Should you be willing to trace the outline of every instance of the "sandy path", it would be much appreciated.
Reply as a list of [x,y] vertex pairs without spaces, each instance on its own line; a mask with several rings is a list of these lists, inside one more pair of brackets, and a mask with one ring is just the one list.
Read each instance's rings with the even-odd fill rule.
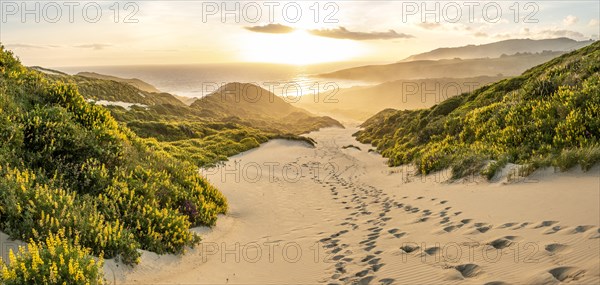
[[[366,151],[371,147],[356,142],[350,135],[357,129],[328,129],[309,134],[318,142],[317,148],[309,148],[297,142],[272,141],[256,149],[232,158],[225,167],[205,171],[205,175],[228,197],[231,207],[230,214],[220,218],[214,229],[197,229],[204,234],[203,244],[182,257],[144,253],[142,263],[131,271],[107,262],[106,273],[120,283],[147,284],[290,284],[338,283],[405,284],[560,284],[567,281],[576,284],[599,284],[600,277],[600,167],[584,174],[576,170],[559,174],[543,171],[516,183],[469,181],[462,183],[439,183],[445,175],[437,174],[422,178],[408,175],[409,168],[388,168],[380,156]],[[361,150],[341,147],[350,144],[358,146]]]

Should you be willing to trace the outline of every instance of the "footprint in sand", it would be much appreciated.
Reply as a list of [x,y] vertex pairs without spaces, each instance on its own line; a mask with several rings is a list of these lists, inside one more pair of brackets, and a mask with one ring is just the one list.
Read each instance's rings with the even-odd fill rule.
[[566,282],[575,281],[579,279],[584,276],[585,272],[585,271],[578,268],[566,266],[562,266],[564,267],[559,267],[552,269],[548,271],[553,277],[561,282]]
[[388,229],[388,233],[393,234],[397,233],[399,230],[398,228],[394,228],[389,230]]
[[488,282],[483,285],[508,285],[510,284],[502,281],[490,281],[492,282]]
[[410,253],[415,251],[420,248],[419,246],[409,245],[405,245],[399,248],[406,253]]
[[379,282],[381,285],[389,285],[394,283],[395,281],[395,279],[389,278],[383,278],[385,279],[380,279]]
[[600,227],[595,234],[594,232],[590,237],[590,239],[595,239],[600,238]]
[[442,250],[438,247],[431,247],[426,249],[425,248],[424,253],[425,253],[429,255],[434,255],[440,252]]
[[375,257],[377,256],[374,255],[367,255],[366,257],[361,260],[361,262],[366,262],[370,260]]
[[355,276],[359,277],[363,277],[365,276],[369,273],[369,269],[365,269],[365,270],[360,271],[355,274]]
[[510,223],[506,223],[500,226],[499,228],[507,228],[512,227],[518,224],[514,222],[508,222]]
[[490,230],[492,228],[489,226],[485,226],[487,227],[483,227],[477,228],[477,231],[481,232],[479,233],[484,233]]
[[536,229],[544,227],[548,227],[553,225],[559,222],[557,221],[544,221],[542,222],[538,225],[533,228]]
[[487,244],[497,249],[503,249],[512,245],[513,243],[517,238],[516,236],[504,236],[506,237],[499,238],[492,241]]
[[406,235],[408,233],[403,232],[401,233],[399,233],[392,235],[396,238],[400,238]]
[[462,225],[463,224],[467,224],[471,222],[473,220],[471,219],[465,219],[461,220]]
[[554,234],[563,229],[564,228],[558,225],[551,228],[551,229],[543,233],[547,235],[550,234]]
[[359,280],[357,280],[359,281],[355,283],[358,285],[366,285],[370,283],[374,278],[373,276],[368,276],[363,278]]
[[517,230],[522,229],[531,224],[532,223],[526,222],[523,223],[518,226],[514,228],[513,229],[513,230]]
[[551,243],[553,244],[548,244],[545,246],[545,250],[551,254],[555,254],[561,252],[563,252],[569,248],[569,246],[564,244],[556,243]]
[[468,264],[464,264],[456,266],[455,269],[465,278],[472,278],[482,273],[482,271],[481,267],[475,264],[470,263]]
[[425,222],[430,218],[426,217],[421,217],[423,218],[419,218],[414,222],[416,223],[420,223]]
[[457,229],[459,227],[453,226],[446,226],[448,227],[444,227],[443,230],[448,233],[453,231]]
[[593,228],[595,226],[589,225],[581,225],[576,227],[570,232],[573,234],[583,233]]

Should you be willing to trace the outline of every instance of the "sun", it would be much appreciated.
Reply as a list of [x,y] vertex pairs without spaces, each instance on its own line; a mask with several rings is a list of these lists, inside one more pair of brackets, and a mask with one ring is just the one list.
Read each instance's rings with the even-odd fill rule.
[[360,55],[364,52],[364,48],[360,43],[350,40],[343,40],[320,37],[312,35],[304,30],[298,30],[288,34],[255,34],[249,35],[243,41],[243,46],[241,49],[241,54],[242,60],[249,62],[258,62],[302,65],[349,60]]

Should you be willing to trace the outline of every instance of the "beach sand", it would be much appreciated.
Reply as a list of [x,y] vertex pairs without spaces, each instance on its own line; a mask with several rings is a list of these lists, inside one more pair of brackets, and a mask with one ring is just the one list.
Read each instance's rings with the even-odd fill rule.
[[508,169],[501,176],[490,182],[477,177],[449,183],[446,171],[423,177],[414,175],[409,167],[386,167],[384,158],[370,150],[371,146],[359,143],[350,135],[358,129],[350,127],[346,129],[331,128],[307,134],[318,142],[314,149],[300,142],[277,140],[268,142],[258,148],[233,157],[224,166],[202,171],[204,175],[229,198],[230,213],[220,217],[215,227],[193,229],[203,235],[202,244],[182,256],[162,255],[144,252],[141,263],[133,269],[107,260],[104,272],[109,283],[126,284],[295,284],[334,283],[388,284],[600,284],[600,170],[598,166],[584,174],[579,169],[557,174],[551,169],[539,171],[526,178],[514,177]]

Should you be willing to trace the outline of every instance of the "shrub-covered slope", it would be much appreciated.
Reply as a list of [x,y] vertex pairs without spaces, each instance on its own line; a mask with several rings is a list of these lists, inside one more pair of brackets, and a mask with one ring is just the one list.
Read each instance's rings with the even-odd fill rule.
[[504,80],[449,99],[429,109],[400,111],[384,110],[362,124],[363,129],[355,134],[360,141],[375,145],[384,157],[388,157],[390,165],[415,163],[423,174],[452,166],[454,177],[477,173],[481,170],[490,177],[502,166],[508,162],[530,165],[530,169],[542,166],[554,165],[566,169],[578,163],[586,170],[600,159],[600,50],[600,41],[591,45],[557,58],[526,71],[520,76]]
[[[186,246],[193,246],[199,239],[187,229],[197,225],[214,225],[218,214],[227,212],[227,203],[221,193],[197,174],[197,168],[172,156],[154,141],[142,139],[116,121],[105,108],[88,103],[79,93],[76,86],[23,67],[13,55],[0,46],[0,230],[16,239],[31,241],[39,255],[21,254],[9,265],[0,262],[0,284],[34,284],[41,280],[32,278],[53,277],[71,284],[83,284],[59,258],[73,258],[75,262],[87,262],[87,252],[96,256],[117,257],[127,263],[135,263],[139,255],[137,248],[162,253],[181,253]],[[56,241],[68,244],[60,246],[65,250],[64,256],[56,254]],[[43,262],[39,264],[40,253]],[[37,267],[31,268],[33,261]]]
[[[118,106],[105,106],[117,120],[124,123],[140,137],[152,139],[155,144],[178,159],[187,160],[199,166],[210,165],[224,160],[228,157],[256,147],[270,139],[281,138],[301,140],[313,143],[310,139],[298,135],[326,127],[343,127],[340,123],[330,117],[318,117],[291,105],[268,91],[253,85],[247,84],[250,88],[245,90],[260,90],[264,93],[263,98],[272,98],[273,104],[270,99],[253,102],[242,96],[239,101],[231,97],[224,98],[217,92],[198,100],[189,107],[183,104],[158,103],[140,107],[133,106],[129,110]],[[121,83],[93,78],[94,86],[108,86],[104,88],[78,87],[85,98],[104,98],[105,94],[118,91],[111,87]],[[141,91],[127,85],[127,89],[138,90],[128,93],[135,94]],[[148,93],[147,98],[154,96],[160,93]],[[75,77],[75,81],[79,85],[79,77]],[[236,82],[225,86],[236,86]],[[250,96],[244,92],[243,96]],[[124,95],[110,95],[122,97]]]
[[[312,144],[312,140],[298,135],[326,127],[343,127],[340,123],[329,117],[318,117],[291,105],[273,94],[255,85],[235,83],[228,84],[216,92],[196,101],[190,106],[182,102],[173,95],[166,93],[149,92],[137,88],[135,83],[150,85],[139,80],[123,79],[110,76],[88,73],[72,76],[42,68],[35,67],[50,79],[71,82],[76,86],[79,92],[86,100],[95,101],[102,100],[102,104],[116,120],[123,123],[139,137],[151,139],[155,147],[162,149],[178,159],[186,160],[198,166],[211,165],[224,160],[228,157],[256,147],[270,139],[279,138],[302,140]],[[258,91],[262,93],[261,100],[253,101],[254,97]],[[136,104],[124,109],[122,102]],[[232,96],[231,92],[237,90],[245,93],[238,93]],[[243,96],[238,100],[233,96]]]

